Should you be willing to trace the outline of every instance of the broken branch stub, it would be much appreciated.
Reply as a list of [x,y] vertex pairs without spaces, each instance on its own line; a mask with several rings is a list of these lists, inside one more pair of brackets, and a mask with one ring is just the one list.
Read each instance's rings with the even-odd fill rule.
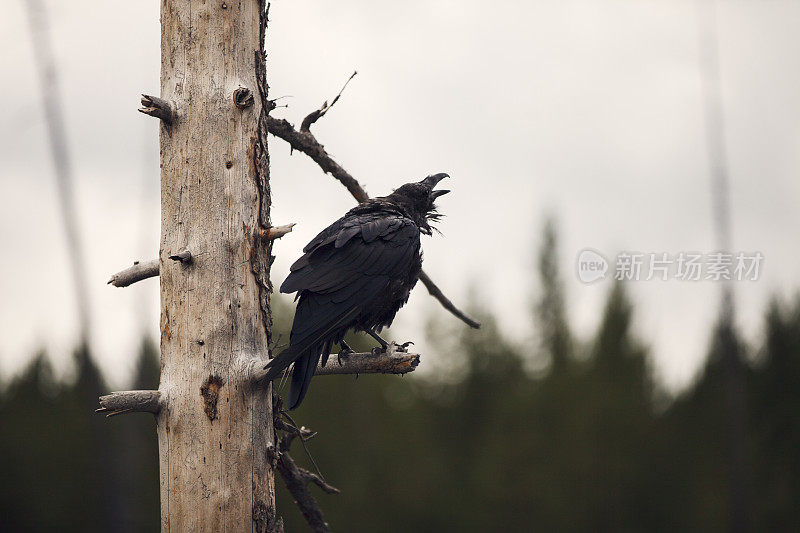
[[255,233],[256,237],[270,241],[278,239],[291,232],[296,223],[289,224],[278,226],[272,226],[264,230],[260,228],[256,228]]
[[170,255],[169,258],[174,261],[179,262],[183,264],[191,264],[192,260],[192,254],[188,249],[183,251],[178,253],[179,254]]
[[254,104],[254,97],[252,91],[245,87],[239,87],[234,91],[233,95],[233,99],[235,106],[241,110],[246,109]]
[[108,395],[101,396],[99,400],[100,408],[95,410],[99,413],[105,413],[107,417],[134,412],[148,412],[156,415],[160,409],[160,392],[156,390],[134,390],[132,391],[125,391],[113,392]]
[[138,109],[138,112],[158,118],[167,126],[171,126],[175,122],[176,114],[174,105],[170,102],[161,98],[149,95],[142,94],[141,103],[143,107]]
[[159,275],[159,262],[156,258],[155,260],[140,262],[134,262],[134,265],[111,276],[107,283],[116,287],[126,287],[134,283],[151,277],[155,277]]

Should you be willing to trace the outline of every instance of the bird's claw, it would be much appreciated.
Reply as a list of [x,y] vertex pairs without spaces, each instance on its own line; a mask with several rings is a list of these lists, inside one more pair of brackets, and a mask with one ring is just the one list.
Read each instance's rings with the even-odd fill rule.
[[408,341],[396,346],[396,351],[404,352],[408,352],[407,351],[408,346],[416,344],[412,341]]
[[376,356],[384,353],[407,352],[408,346],[413,345],[415,342],[409,341],[401,344],[397,344],[394,342],[389,343],[387,346],[378,346],[373,348],[371,352],[373,356]]
[[349,348],[343,348],[338,352],[337,357],[337,361],[340,366],[342,366],[343,365],[342,360],[345,359],[345,360],[352,354],[356,352],[353,349]]

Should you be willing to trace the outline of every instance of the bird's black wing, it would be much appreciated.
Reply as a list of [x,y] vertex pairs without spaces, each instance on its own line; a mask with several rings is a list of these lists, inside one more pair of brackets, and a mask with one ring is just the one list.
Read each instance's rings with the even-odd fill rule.
[[399,214],[380,212],[346,216],[324,230],[304,248],[305,254],[292,265],[290,274],[281,286],[281,293],[298,292],[299,300],[291,333],[290,346],[269,362],[268,378],[273,378],[292,362],[315,351],[317,357],[304,362],[306,378],[301,379],[303,386],[307,387],[320,355],[327,357],[330,348],[331,336],[349,324],[395,279],[407,272],[418,258],[420,246],[420,231],[413,221]]

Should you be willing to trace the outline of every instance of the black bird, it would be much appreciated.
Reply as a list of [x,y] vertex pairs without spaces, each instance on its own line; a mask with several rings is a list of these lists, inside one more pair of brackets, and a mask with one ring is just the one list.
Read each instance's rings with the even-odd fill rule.
[[291,272],[280,288],[281,293],[297,292],[298,303],[290,337],[290,345],[267,364],[267,379],[273,379],[294,362],[288,401],[290,409],[296,408],[303,400],[320,358],[325,365],[332,346],[336,342],[341,346],[340,357],[354,351],[342,340],[349,330],[367,332],[385,349],[389,346],[377,333],[391,324],[397,312],[407,301],[420,273],[422,261],[420,234],[431,235],[430,222],[440,219],[434,201],[449,190],[432,190],[448,174],[440,173],[403,185],[387,196],[370,199],[354,208],[319,234],[303,249],[304,255],[291,266]]

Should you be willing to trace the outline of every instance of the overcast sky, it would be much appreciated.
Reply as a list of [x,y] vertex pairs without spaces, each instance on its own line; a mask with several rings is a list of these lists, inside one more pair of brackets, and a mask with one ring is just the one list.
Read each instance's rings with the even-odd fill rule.
[[[334,109],[314,127],[319,140],[375,196],[404,183],[441,170],[451,174],[451,194],[441,200],[443,235],[425,239],[425,268],[452,299],[464,305],[471,283],[501,319],[503,328],[522,342],[530,331],[529,305],[535,290],[534,263],[544,217],[554,213],[561,229],[561,261],[571,319],[583,336],[596,327],[609,281],[584,286],[575,275],[577,252],[589,246],[612,258],[622,250],[671,253],[714,250],[696,4],[691,1],[584,1],[515,2],[431,1],[387,2],[274,0],[268,37],[269,74],[272,96],[290,95],[274,113],[295,122],[332,97],[355,68],[359,73]],[[158,1],[47,2],[57,55],[83,233],[87,245],[96,352],[113,385],[125,385],[143,328],[157,336],[158,280],[119,290],[105,285],[109,275],[134,261],[157,256],[159,225],[157,124],[137,112],[139,93],[158,94],[160,47]],[[734,250],[759,251],[766,257],[759,281],[736,284],[740,323],[749,339],[758,339],[764,307],[772,294],[789,295],[797,290],[800,183],[800,46],[798,1],[726,1],[717,12],[726,141],[729,148]],[[60,371],[69,368],[68,350],[76,339],[74,304],[23,0],[10,0],[0,21],[0,89],[5,106],[0,123],[0,373],[17,372],[36,348],[47,347]],[[639,336],[651,346],[657,372],[672,388],[686,384],[703,361],[720,285],[671,281],[630,282]],[[298,222],[294,232],[277,243],[273,277],[280,282],[305,242],[353,204],[345,190],[300,153],[290,157],[287,146],[275,139],[271,144],[274,223]],[[396,332],[427,353],[420,324],[432,313],[450,319],[420,288],[399,317]]]

